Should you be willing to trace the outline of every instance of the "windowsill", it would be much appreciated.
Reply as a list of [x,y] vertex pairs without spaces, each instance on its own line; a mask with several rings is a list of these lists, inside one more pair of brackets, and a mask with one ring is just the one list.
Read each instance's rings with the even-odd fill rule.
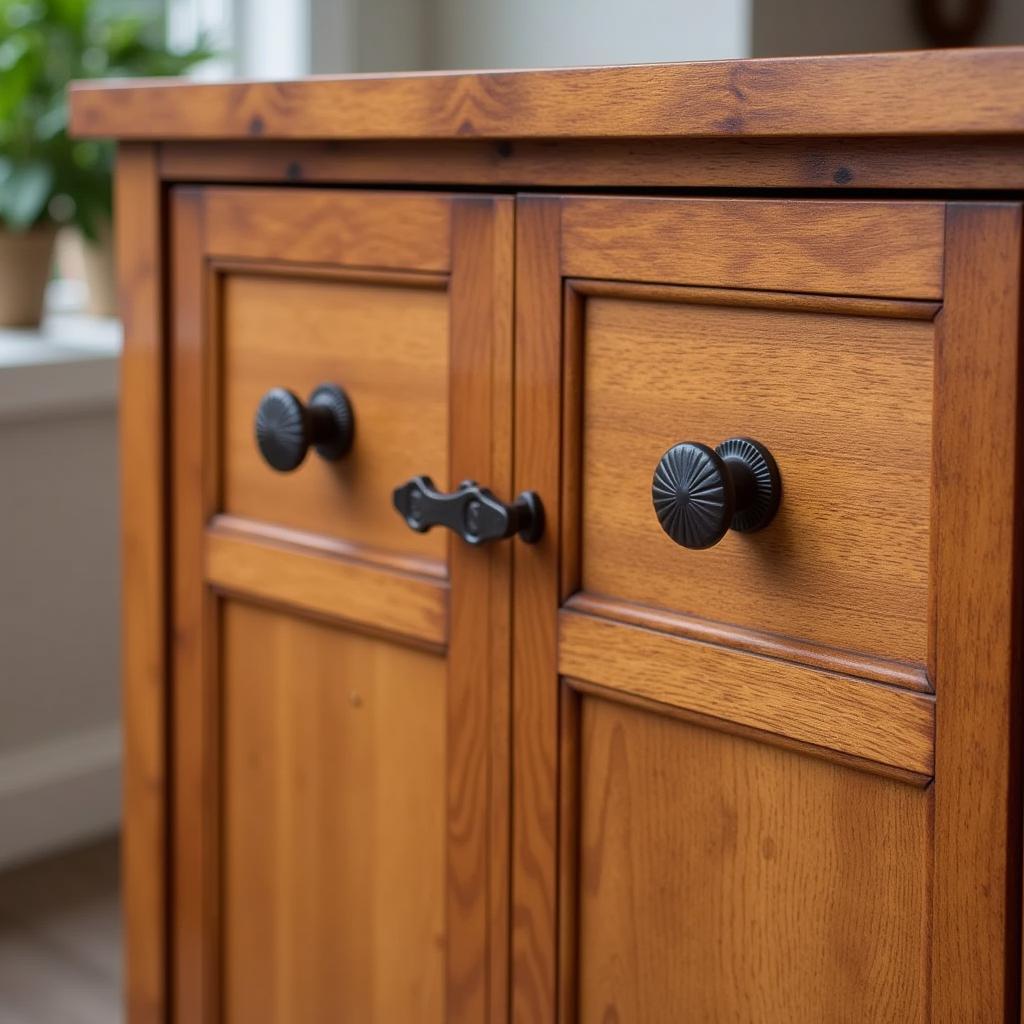
[[117,401],[117,363],[121,348],[121,326],[118,320],[70,313],[53,313],[48,315],[39,329],[0,328],[0,420],[31,419],[41,415],[66,415],[114,408]]

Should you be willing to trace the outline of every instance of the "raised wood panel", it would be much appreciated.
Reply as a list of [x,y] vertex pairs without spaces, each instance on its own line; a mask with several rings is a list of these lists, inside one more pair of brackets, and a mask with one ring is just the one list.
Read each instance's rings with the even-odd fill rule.
[[441,658],[228,600],[223,607],[224,810],[224,1021],[240,1024],[291,1024],[298,1021],[444,1021],[445,869],[445,664]]
[[569,276],[712,286],[931,299],[941,296],[944,207],[938,203],[803,201],[782,200],[630,198],[577,197],[563,201],[562,272]]
[[930,776],[934,765],[935,700],[931,697],[716,646],[690,641],[565,610],[559,615],[559,674],[812,744],[827,752],[831,750]]
[[171,85],[162,82],[76,83],[71,93],[72,127],[76,135],[166,139],[197,138],[355,139],[672,137],[921,136],[1017,134],[1021,130],[1019,96],[1024,89],[1024,61],[1019,46],[984,50],[954,50],[579,69],[318,77],[309,81]]
[[[392,489],[413,475],[429,474],[442,489],[448,485],[449,297],[445,290],[379,282],[275,274],[272,270],[224,270],[220,285],[223,410],[223,509],[230,514],[337,538],[371,548],[445,560],[448,540],[442,530],[420,535],[410,530],[390,506]],[[298,470],[283,474],[266,465],[254,440],[253,421],[261,396],[272,387],[287,387],[305,401],[317,384],[340,384],[352,402],[356,426],[355,442],[347,457],[330,464],[311,451]]]
[[447,197],[422,193],[368,193],[332,190],[297,190],[209,188],[204,193],[209,253],[222,257],[281,260],[440,272],[447,270],[450,262],[450,202]]
[[[882,308],[859,313],[857,305],[833,310],[821,299],[817,310],[754,307],[747,292],[732,306],[727,290],[692,303],[687,290],[631,293],[627,286],[607,286],[604,295],[586,296],[581,325],[582,411],[580,450],[573,454],[581,481],[580,580],[585,591],[882,658],[924,666],[928,654],[934,326],[929,320],[887,318]],[[746,535],[730,532],[716,547],[695,552],[674,544],[663,532],[650,504],[651,477],[661,455],[676,442],[691,440],[713,445],[734,435],[757,438],[773,452],[782,473],[783,500],[775,521],[764,531]]]
[[898,1021],[904,1024],[928,1021],[929,918],[932,792],[585,695],[579,712],[578,801],[579,833],[573,889],[577,896],[576,933],[578,971],[575,996],[580,1021],[621,1021],[740,1020],[784,1024],[796,1021]]
[[219,590],[326,617],[374,631],[379,631],[441,647],[448,638],[448,583],[401,572],[351,558],[339,557],[318,549],[235,535],[230,530],[215,528],[207,532],[204,562],[207,581]]

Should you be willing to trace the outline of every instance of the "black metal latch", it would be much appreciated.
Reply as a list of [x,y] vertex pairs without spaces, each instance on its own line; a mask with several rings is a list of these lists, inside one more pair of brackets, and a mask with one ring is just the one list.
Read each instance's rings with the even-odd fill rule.
[[411,529],[422,533],[437,525],[447,527],[468,543],[478,545],[508,538],[517,533],[525,543],[536,543],[542,536],[544,521],[542,504],[534,491],[524,491],[510,504],[503,503],[490,491],[471,481],[463,481],[454,492],[447,494],[437,491],[432,480],[426,476],[416,476],[393,491],[393,504]]

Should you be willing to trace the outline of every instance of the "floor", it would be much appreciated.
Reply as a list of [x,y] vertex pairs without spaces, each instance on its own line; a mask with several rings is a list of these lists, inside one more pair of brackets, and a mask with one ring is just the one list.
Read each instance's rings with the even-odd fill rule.
[[0,874],[0,1024],[118,1024],[120,1020],[120,938],[117,839],[109,838]]

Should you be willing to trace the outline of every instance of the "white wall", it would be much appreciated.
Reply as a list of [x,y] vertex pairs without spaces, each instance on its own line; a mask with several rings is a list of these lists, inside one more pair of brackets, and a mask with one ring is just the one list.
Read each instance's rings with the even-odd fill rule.
[[[633,0],[481,0],[309,0],[309,70],[316,73],[434,69],[533,67],[710,59],[746,56],[750,50],[750,0]],[[244,16],[259,18],[267,0],[235,0],[247,9]],[[281,0],[278,15],[295,14],[297,0]],[[240,70],[250,74],[257,72],[250,62]]]
[[116,828],[120,808],[118,483],[116,429],[116,325],[107,322],[94,347],[80,349],[32,332],[0,332],[0,592],[0,866]]
[[434,0],[434,42],[432,64],[436,68],[533,67],[694,60],[748,56],[750,32],[750,0],[525,0]]

